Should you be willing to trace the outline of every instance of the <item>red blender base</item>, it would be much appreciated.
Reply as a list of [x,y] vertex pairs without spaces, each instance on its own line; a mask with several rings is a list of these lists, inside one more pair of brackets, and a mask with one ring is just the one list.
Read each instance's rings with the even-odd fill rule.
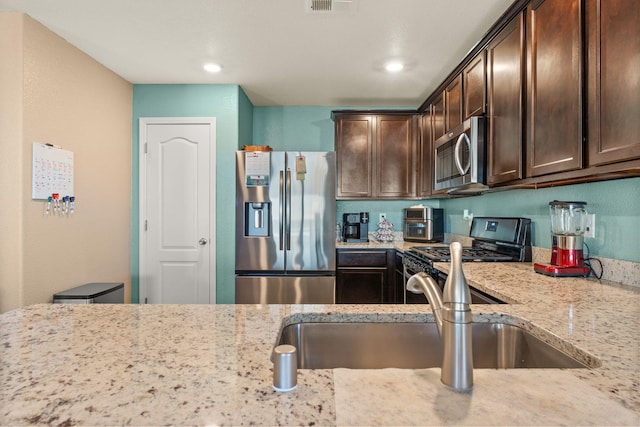
[[534,270],[538,273],[555,277],[588,277],[591,271],[589,267],[584,265],[583,252],[581,249],[568,249],[553,245],[551,261],[549,264],[534,263]]
[[586,266],[561,266],[546,264],[534,263],[534,271],[541,274],[549,276],[558,277],[588,277],[590,273],[590,268]]

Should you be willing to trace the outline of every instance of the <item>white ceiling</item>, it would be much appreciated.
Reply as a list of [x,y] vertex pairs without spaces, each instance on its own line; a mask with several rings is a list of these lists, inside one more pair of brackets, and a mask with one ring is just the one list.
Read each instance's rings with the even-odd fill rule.
[[[0,0],[0,11],[17,11],[26,13],[131,83],[220,84],[239,84],[255,106],[391,106],[418,107],[441,82],[509,6],[513,0],[355,0],[355,12],[308,12],[306,0]],[[406,65],[403,71],[391,75],[383,69],[389,59],[402,60]],[[223,68],[218,74],[207,74],[201,67],[207,62],[219,62]]]

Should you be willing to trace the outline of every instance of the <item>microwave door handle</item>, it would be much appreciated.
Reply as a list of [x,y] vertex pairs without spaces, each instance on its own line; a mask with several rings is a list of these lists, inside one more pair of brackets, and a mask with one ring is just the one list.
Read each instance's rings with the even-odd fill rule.
[[462,133],[458,138],[455,147],[454,151],[455,153],[454,158],[456,166],[461,176],[467,175],[466,174],[470,168],[470,164],[471,158],[464,167],[462,164],[460,158],[460,151],[463,141],[467,146],[470,150],[470,141],[466,133]]

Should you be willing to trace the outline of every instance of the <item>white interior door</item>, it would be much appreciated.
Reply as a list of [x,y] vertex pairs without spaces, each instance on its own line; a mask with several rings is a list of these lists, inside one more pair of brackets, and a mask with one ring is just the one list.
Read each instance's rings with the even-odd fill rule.
[[140,301],[146,303],[215,303],[215,169],[215,119],[183,118],[140,118],[141,170],[141,208]]

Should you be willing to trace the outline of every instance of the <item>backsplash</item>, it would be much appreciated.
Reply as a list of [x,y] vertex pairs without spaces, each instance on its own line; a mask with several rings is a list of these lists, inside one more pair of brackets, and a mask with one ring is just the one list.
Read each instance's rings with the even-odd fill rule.
[[379,222],[379,213],[385,213],[387,221],[393,224],[393,231],[402,231],[403,212],[404,209],[412,206],[421,204],[436,208],[440,207],[439,200],[429,200],[425,201],[413,200],[338,200],[336,203],[336,220],[342,225],[342,218],[344,213],[368,212],[370,220],[369,231],[375,231],[377,228],[376,224]]

